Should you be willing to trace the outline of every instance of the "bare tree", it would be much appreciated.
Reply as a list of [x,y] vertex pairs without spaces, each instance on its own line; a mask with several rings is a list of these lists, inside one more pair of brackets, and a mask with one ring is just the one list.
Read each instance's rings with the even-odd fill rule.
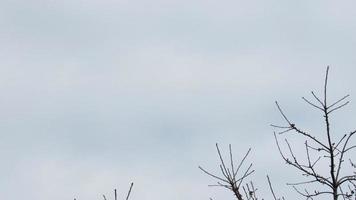
[[[300,194],[308,199],[312,199],[321,195],[332,195],[333,200],[336,200],[340,197],[346,200],[356,199],[355,194],[356,173],[345,173],[343,170],[345,160],[350,150],[354,149],[356,145],[350,145],[350,139],[355,135],[356,130],[352,131],[347,134],[342,135],[340,139],[335,140],[330,127],[330,115],[347,105],[350,101],[347,101],[349,94],[330,104],[328,101],[327,94],[329,67],[327,67],[324,84],[323,98],[318,97],[312,90],[311,94],[315,101],[309,100],[303,97],[305,102],[321,112],[324,118],[325,128],[325,138],[319,138],[314,134],[304,131],[287,117],[278,102],[275,103],[281,115],[285,121],[287,125],[271,125],[280,130],[274,133],[276,143],[281,156],[288,165],[293,167],[302,173],[306,180],[296,183],[288,183]],[[286,145],[286,151],[283,151],[277,135],[287,134],[292,132],[299,136],[303,137],[305,141],[303,147],[305,150],[305,155],[303,159],[296,155],[291,144],[286,136],[284,141]],[[323,167],[318,163],[328,163],[328,173],[322,172]],[[310,191],[310,185],[314,185],[317,189]],[[355,167],[350,158],[349,157],[350,165]]]

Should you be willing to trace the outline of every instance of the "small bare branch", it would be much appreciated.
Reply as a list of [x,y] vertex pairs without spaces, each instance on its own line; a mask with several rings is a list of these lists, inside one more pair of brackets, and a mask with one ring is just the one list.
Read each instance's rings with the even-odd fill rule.
[[331,108],[336,105],[350,96],[351,95],[346,95],[334,103],[332,105],[328,106],[328,109]]
[[324,110],[320,107],[314,104],[308,100],[304,97],[301,98],[310,105],[322,111]]
[[130,196],[133,186],[134,183],[132,182],[130,185],[130,187],[128,193],[126,197],[126,200],[128,200]]

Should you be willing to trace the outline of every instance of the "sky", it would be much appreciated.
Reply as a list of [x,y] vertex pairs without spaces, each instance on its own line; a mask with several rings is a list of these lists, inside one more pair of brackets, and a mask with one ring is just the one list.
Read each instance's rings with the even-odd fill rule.
[[[134,182],[131,200],[163,200],[232,199],[231,193],[221,188],[208,187],[214,180],[198,170],[199,165],[213,172],[218,172],[218,159],[215,148],[217,142],[226,155],[230,143],[236,160],[241,159],[249,147],[253,150],[247,162],[253,162],[256,172],[251,177],[258,189],[258,196],[272,200],[265,176],[269,173],[277,193],[291,199],[301,199],[286,183],[303,180],[298,172],[285,165],[278,152],[273,136],[274,129],[269,124],[284,124],[273,101],[278,100],[287,114],[298,125],[320,137],[325,136],[322,114],[303,102],[301,96],[310,97],[312,90],[321,95],[326,66],[330,65],[329,96],[331,101],[350,93],[351,104],[333,115],[331,125],[334,139],[355,129],[356,97],[355,79],[356,67],[356,14],[354,1],[306,0],[295,1],[185,0],[99,0],[0,0],[0,135],[0,199],[55,200],[73,199],[82,200],[97,200],[105,194],[112,199],[113,189],[118,188],[119,196],[124,198],[131,182]],[[292,136],[297,153],[303,151],[303,141]],[[355,157],[356,153],[351,151],[350,156]]]

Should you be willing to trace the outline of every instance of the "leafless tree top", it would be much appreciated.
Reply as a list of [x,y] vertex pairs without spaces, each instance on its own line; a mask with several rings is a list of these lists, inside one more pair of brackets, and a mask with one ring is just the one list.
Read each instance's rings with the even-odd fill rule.
[[[329,67],[327,67],[324,83],[323,97],[321,98],[316,95],[312,90],[311,94],[315,101],[308,100],[306,97],[301,98],[308,104],[322,113],[324,120],[326,142],[312,134],[303,130],[288,118],[277,101],[276,105],[281,115],[286,123],[285,125],[271,125],[280,130],[274,133],[277,146],[282,157],[286,162],[289,165],[300,171],[307,180],[302,182],[294,183],[290,183],[297,192],[308,199],[321,195],[328,194],[332,195],[334,200],[337,200],[339,196],[345,199],[349,199],[354,198],[356,175],[351,173],[348,175],[342,175],[343,164],[348,152],[356,147],[356,145],[350,145],[350,140],[356,132],[356,130],[351,131],[347,134],[342,135],[340,139],[334,141],[330,127],[330,116],[333,112],[338,110],[350,103],[346,100],[350,95],[346,95],[334,102],[329,104],[327,97],[327,91],[329,71]],[[283,151],[277,135],[285,134],[291,132],[293,132],[305,138],[304,146],[306,156],[306,160],[300,159],[298,157],[294,152],[292,146],[286,137],[284,141],[287,147],[287,153]],[[305,186],[307,184],[313,184],[318,183],[324,186],[325,190],[315,190],[311,192],[307,189],[300,190],[298,186]],[[317,165],[322,159],[326,159],[329,164],[329,170],[328,174],[323,174]],[[317,159],[312,159],[311,154],[317,155]],[[351,166],[353,162],[350,160]]]

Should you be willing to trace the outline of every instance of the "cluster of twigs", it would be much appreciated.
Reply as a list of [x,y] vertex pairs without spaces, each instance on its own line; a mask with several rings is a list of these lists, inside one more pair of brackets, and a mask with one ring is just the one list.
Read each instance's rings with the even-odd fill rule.
[[[286,123],[284,126],[272,125],[274,127],[280,129],[280,131],[274,133],[276,144],[281,155],[287,164],[302,172],[302,175],[307,178],[307,180],[299,183],[290,183],[297,192],[308,199],[312,199],[317,196],[327,194],[332,195],[333,200],[337,200],[341,196],[344,200],[349,199],[355,199],[355,192],[356,174],[342,175],[343,163],[348,152],[356,147],[356,145],[349,145],[350,139],[355,135],[356,130],[344,135],[338,140],[334,141],[330,128],[330,114],[347,105],[350,102],[345,100],[350,96],[348,94],[331,104],[328,104],[327,97],[327,88],[329,67],[327,67],[324,85],[324,94],[323,99],[319,98],[314,92],[310,92],[317,103],[315,103],[303,97],[303,100],[308,104],[322,112],[325,123],[325,129],[326,143],[316,136],[301,129],[287,117],[277,102],[276,105],[279,111]],[[305,138],[304,149],[305,147],[306,161],[300,161],[294,152],[290,143],[287,138],[285,141],[289,155],[283,151],[277,136],[291,132],[292,132]],[[325,186],[323,190],[314,190],[312,192],[305,188],[301,191],[300,187],[316,183]],[[321,167],[317,164],[323,160],[329,164],[329,171],[326,175],[321,172]],[[312,159],[311,154],[316,155],[317,159]],[[351,166],[354,165],[350,159]]]
[[239,173],[245,161],[251,150],[249,149],[237,167],[233,160],[232,149],[230,144],[229,147],[229,164],[227,165],[224,160],[220,150],[218,144],[216,144],[216,148],[220,161],[219,169],[220,168],[221,175],[216,175],[209,172],[200,166],[198,168],[208,175],[218,180],[216,184],[208,186],[218,186],[226,188],[232,191],[236,198],[239,200],[247,199],[248,200],[257,200],[256,193],[257,189],[256,189],[251,181],[245,185],[243,181],[255,171],[252,168],[252,163],[248,166],[246,170],[241,174]]
[[254,172],[252,168],[252,163],[248,166],[246,170],[241,174],[240,173],[241,168],[243,165],[251,150],[249,149],[239,164],[236,166],[233,160],[232,149],[230,144],[229,147],[229,162],[227,165],[224,160],[220,150],[218,144],[216,144],[216,148],[220,161],[219,169],[220,168],[221,175],[216,175],[209,172],[200,166],[198,168],[208,175],[218,180],[216,184],[208,186],[217,186],[226,188],[232,191],[235,196],[238,200],[244,200],[242,199],[251,200],[257,200],[256,193],[257,189],[254,185],[252,181],[248,183],[244,184],[244,180]]
[[[125,200],[129,200],[130,195],[133,187],[133,183],[131,183],[130,186],[129,190],[126,196]],[[117,189],[114,189],[114,200],[118,200],[117,193]],[[108,200],[106,196],[104,195],[102,195],[102,196],[104,200]],[[75,197],[74,200],[77,200]]]
[[[209,185],[210,186],[216,186],[225,188],[233,192],[234,196],[237,200],[259,200],[256,193],[257,189],[254,185],[252,181],[245,182],[246,178],[253,174],[256,171],[252,169],[253,164],[251,162],[246,169],[241,173],[242,168],[247,158],[251,151],[251,149],[248,150],[242,159],[236,167],[233,157],[231,143],[229,146],[229,164],[224,160],[219,147],[217,143],[216,145],[217,152],[220,161],[219,168],[222,175],[217,175],[210,172],[199,166],[199,169],[208,175],[216,179],[217,179],[217,184]],[[284,197],[277,198],[274,191],[269,177],[267,175],[267,178],[270,190],[273,196],[274,200],[285,200]],[[212,198],[209,199],[212,200]]]

